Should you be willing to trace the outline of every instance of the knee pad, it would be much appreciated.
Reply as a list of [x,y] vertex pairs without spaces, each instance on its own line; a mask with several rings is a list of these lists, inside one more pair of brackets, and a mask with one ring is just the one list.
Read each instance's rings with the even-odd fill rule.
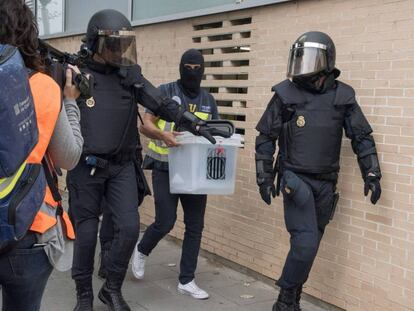
[[292,240],[292,245],[291,245],[293,253],[294,253],[298,260],[302,261],[309,262],[313,261],[316,256],[319,246],[319,242],[317,236],[312,234],[300,234]]

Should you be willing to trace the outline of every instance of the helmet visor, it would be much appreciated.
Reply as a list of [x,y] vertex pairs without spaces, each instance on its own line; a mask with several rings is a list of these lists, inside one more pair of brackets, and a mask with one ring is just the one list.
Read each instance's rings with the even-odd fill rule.
[[135,37],[135,33],[132,31],[99,31],[98,43],[97,52],[106,62],[117,67],[133,65],[137,63],[137,58]]
[[316,43],[307,42],[301,45],[297,44],[291,47],[290,53],[287,71],[287,77],[294,77],[313,74],[321,71],[327,68],[326,46],[322,44]]

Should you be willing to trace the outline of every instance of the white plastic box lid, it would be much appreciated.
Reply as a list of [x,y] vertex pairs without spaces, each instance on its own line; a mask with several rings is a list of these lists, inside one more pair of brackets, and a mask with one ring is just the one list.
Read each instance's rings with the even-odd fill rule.
[[[182,132],[182,135],[177,136],[176,138],[178,143],[182,145],[191,144],[206,144],[211,145],[211,142],[209,141],[205,138],[201,136],[196,136],[189,132]],[[216,140],[216,145],[222,145],[229,146],[242,147],[244,141],[243,137],[239,134],[233,134],[230,138],[226,138],[219,136],[213,136]]]

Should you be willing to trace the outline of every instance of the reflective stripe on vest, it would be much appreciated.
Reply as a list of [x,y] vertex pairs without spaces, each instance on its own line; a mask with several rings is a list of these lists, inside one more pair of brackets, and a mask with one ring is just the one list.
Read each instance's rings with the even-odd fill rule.
[[[27,162],[40,164],[45,154],[54,130],[61,108],[61,94],[59,86],[55,83],[53,79],[46,75],[41,73],[35,73],[29,80],[30,86],[33,96],[39,132],[39,139],[38,143],[29,156]],[[47,214],[41,209],[36,215],[30,230],[41,234],[47,231],[57,223],[56,216]],[[65,234],[70,238],[74,238],[74,233],[72,225],[70,222],[69,217],[65,216],[66,212],[63,212],[62,218],[67,229]],[[49,187],[47,187],[44,202],[54,209],[57,207],[58,203],[54,201]]]
[[[147,155],[156,160],[163,162],[168,162],[168,158],[169,150],[165,143],[161,140],[151,139],[148,145],[149,151],[148,149]],[[173,132],[175,123],[171,122],[166,122],[165,120],[159,119],[155,124],[157,128],[165,132],[169,132],[167,131]],[[211,115],[207,113],[200,112],[196,112],[193,114],[203,120],[211,120]]]
[[26,166],[26,162],[24,162],[20,167],[15,174],[11,176],[6,178],[0,179],[0,199],[4,199],[7,195],[11,193],[20,177],[22,174]]

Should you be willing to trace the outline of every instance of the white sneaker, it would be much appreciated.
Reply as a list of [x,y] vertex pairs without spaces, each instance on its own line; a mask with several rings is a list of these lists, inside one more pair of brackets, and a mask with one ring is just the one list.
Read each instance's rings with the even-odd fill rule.
[[132,271],[135,278],[141,280],[144,278],[145,270],[145,263],[147,256],[138,251],[137,246],[135,246],[133,257],[132,266]]
[[179,293],[189,295],[196,299],[200,299],[200,300],[209,298],[209,294],[205,291],[197,286],[197,285],[193,279],[192,281],[184,285],[183,285],[180,283],[179,282],[178,289]]

